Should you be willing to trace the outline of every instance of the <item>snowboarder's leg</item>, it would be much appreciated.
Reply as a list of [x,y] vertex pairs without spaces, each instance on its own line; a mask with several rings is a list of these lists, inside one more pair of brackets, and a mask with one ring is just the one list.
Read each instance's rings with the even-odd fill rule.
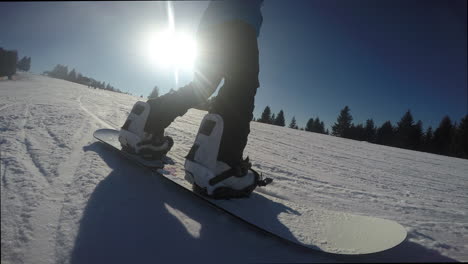
[[189,109],[205,103],[209,97],[214,93],[221,80],[221,76],[219,73],[205,70],[203,71],[197,71],[193,81],[187,85],[178,89],[179,90],[170,92],[157,98],[151,99],[146,102],[151,106],[148,121],[145,127],[145,132],[159,134],[163,133],[165,128],[169,126],[177,117],[185,114]]
[[241,163],[244,149],[247,143],[248,134],[250,133],[250,122],[253,118],[254,100],[259,83],[258,77],[259,71],[259,58],[256,32],[252,27],[244,23],[239,22],[235,23],[231,23],[227,30],[232,41],[236,45],[230,45],[230,51],[227,55],[225,66],[224,83],[215,99],[210,113],[215,113],[220,115],[224,121],[224,130],[219,150],[218,159],[228,164],[232,167],[236,167]]
[[224,85],[220,90],[210,110],[210,114],[206,115],[202,122],[195,142],[186,160],[185,167],[187,172],[186,179],[194,185],[194,190],[215,198],[236,198],[249,196],[252,191],[258,186],[263,186],[269,183],[270,179],[262,180],[259,174],[253,170],[248,159],[243,160],[243,151],[246,145],[248,135],[250,131],[250,122],[253,116],[254,102],[256,91],[259,86],[258,77],[259,68],[258,63],[258,51],[256,35],[254,29],[247,24],[240,22],[225,23],[217,35],[222,40],[224,49],[224,61],[223,68]]
[[[157,98],[148,100],[147,103],[139,102],[133,108],[144,114],[137,119],[133,110],[122,129],[119,139],[123,147],[132,150],[137,153],[152,159],[158,159],[167,153],[172,146],[172,139],[164,136],[164,130],[174,121],[176,117],[184,115],[189,109],[206,102],[208,97],[212,95],[221,81],[222,77],[222,69],[223,53],[217,41],[205,41],[204,42],[206,52],[201,52],[194,76],[194,80],[187,85]],[[138,109],[142,107],[146,110],[144,112]],[[133,127],[128,125],[129,121],[133,123]]]

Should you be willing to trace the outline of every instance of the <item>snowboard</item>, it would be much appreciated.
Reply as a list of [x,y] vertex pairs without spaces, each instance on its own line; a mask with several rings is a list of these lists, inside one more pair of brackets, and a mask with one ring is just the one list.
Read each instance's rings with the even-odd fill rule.
[[406,239],[407,233],[404,227],[393,221],[379,218],[325,210],[316,208],[311,205],[298,204],[276,194],[267,191],[267,187],[259,187],[248,198],[223,200],[216,200],[205,197],[192,191],[192,185],[184,179],[185,173],[183,160],[172,160],[168,158],[161,160],[158,166],[150,166],[137,156],[122,151],[118,138],[119,131],[110,129],[100,129],[94,132],[94,137],[124,157],[149,170],[154,174],[174,184],[184,191],[190,192],[196,197],[205,201],[210,205],[230,215],[263,232],[295,244],[311,249],[334,254],[353,255],[375,253],[395,247]]

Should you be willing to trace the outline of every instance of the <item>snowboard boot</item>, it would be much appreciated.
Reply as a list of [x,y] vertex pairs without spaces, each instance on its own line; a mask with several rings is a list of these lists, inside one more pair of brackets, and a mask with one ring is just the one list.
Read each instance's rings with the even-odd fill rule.
[[189,170],[186,173],[186,180],[193,183],[193,191],[204,196],[214,199],[248,198],[255,189],[257,187],[266,186],[273,181],[269,178],[263,179],[261,175],[251,168],[251,164],[248,157],[237,167],[232,168],[224,162],[218,161],[217,164],[217,169],[218,173],[208,181],[208,185],[206,185],[204,181],[199,181],[199,179],[195,179],[196,176],[192,175]]
[[122,128],[119,134],[119,141],[121,144],[123,150],[133,154],[138,155],[147,160],[159,160],[163,158],[172,147],[174,142],[172,138],[168,136],[164,136],[164,131],[157,133],[148,133],[144,131],[145,125],[149,116],[150,108],[149,104],[139,101],[134,106]]
[[223,120],[221,116],[216,114],[208,114],[204,117],[195,141],[189,153],[186,157],[185,166],[186,174],[185,179],[193,184],[194,191],[203,195],[216,199],[224,199],[248,197],[257,186],[264,186],[271,183],[272,179],[263,179],[257,172],[252,169],[251,164],[248,158],[240,162],[238,166],[232,167],[222,161],[217,160],[221,138],[223,131]]

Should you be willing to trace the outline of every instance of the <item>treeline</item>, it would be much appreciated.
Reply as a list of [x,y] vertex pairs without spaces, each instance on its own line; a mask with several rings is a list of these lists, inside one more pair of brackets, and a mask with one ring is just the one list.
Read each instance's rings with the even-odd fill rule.
[[434,130],[430,125],[424,132],[422,120],[415,121],[409,109],[395,126],[389,121],[384,122],[380,127],[376,127],[372,119],[366,120],[365,124],[357,124],[352,123],[353,118],[350,113],[350,109],[347,105],[340,113],[335,124],[332,127],[332,135],[357,140],[401,148],[427,152],[443,155],[464,158],[468,158],[468,115],[461,119],[460,123],[453,123],[449,116],[445,116],[440,122],[438,127]]
[[77,83],[88,86],[88,88],[101,89],[115,92],[124,93],[120,90],[115,88],[108,83],[99,81],[89,77],[85,76],[78,72],[73,69],[69,72],[67,66],[59,64],[51,71],[47,71],[43,72],[43,74],[54,78],[61,79]]
[[[378,128],[372,119],[367,119],[364,124],[354,124],[352,115],[348,106],[344,106],[332,127],[331,135],[345,138],[401,148],[444,155],[463,158],[468,158],[468,114],[459,123],[453,122],[447,115],[442,119],[439,125],[435,130],[430,126],[424,131],[422,120],[415,121],[409,109],[394,126],[389,120],[385,122]],[[285,122],[284,111],[282,110],[276,115],[272,113],[270,107],[267,105],[259,119],[253,121],[285,127]],[[330,134],[323,121],[317,117],[309,119],[305,127],[300,129],[301,130],[325,134]],[[288,128],[299,129],[294,115]]]
[[[289,128],[296,129],[325,134],[329,134],[329,130],[325,130],[325,126],[324,122],[319,119],[318,117],[314,118],[310,118],[304,128],[299,128],[296,121],[295,116],[293,116],[288,126]],[[285,120],[284,111],[282,110],[276,115],[272,113],[270,107],[267,105],[262,113],[261,117],[256,120],[254,117],[253,121],[280,126],[285,126]]]

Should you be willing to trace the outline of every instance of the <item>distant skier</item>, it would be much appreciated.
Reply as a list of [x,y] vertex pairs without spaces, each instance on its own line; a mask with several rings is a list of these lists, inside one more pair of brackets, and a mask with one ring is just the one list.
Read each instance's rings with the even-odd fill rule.
[[197,34],[199,52],[193,81],[177,90],[146,102],[137,102],[120,132],[119,139],[123,148],[149,159],[159,159],[171,149],[174,141],[168,136],[164,136],[164,131],[176,117],[184,115],[189,109],[206,102],[224,78],[224,84],[221,88],[207,115],[203,119],[195,142],[186,158],[185,166],[186,172],[186,179],[194,185],[194,190],[214,198],[225,198],[246,197],[258,186],[267,185],[270,179],[263,180],[253,169],[248,159],[243,159],[243,152],[246,145],[254,108],[254,99],[259,83],[259,55],[257,41],[263,19],[260,9],[264,0],[248,0],[244,1],[211,1],[200,22]]

